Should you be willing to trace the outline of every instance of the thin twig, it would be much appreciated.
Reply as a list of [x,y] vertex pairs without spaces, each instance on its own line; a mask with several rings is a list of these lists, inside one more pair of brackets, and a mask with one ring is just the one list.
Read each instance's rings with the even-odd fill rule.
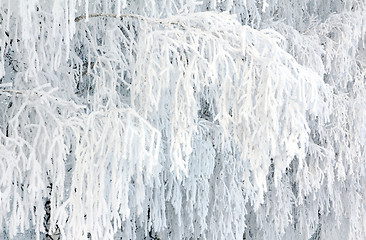
[[5,93],[19,94],[23,94],[23,92],[22,91],[14,90],[7,90],[1,89],[0,91],[0,95],[2,92]]
[[78,22],[87,18],[105,17],[112,18],[118,18],[122,19],[126,18],[135,19],[152,23],[159,24],[176,25],[180,25],[179,23],[170,21],[164,19],[160,19],[144,17],[140,15],[128,14],[120,14],[122,15],[103,13],[97,13],[95,14],[83,15],[79,16],[74,19],[74,22]]
[[[83,15],[79,16],[74,19],[75,22],[78,22],[82,20],[87,18],[104,17],[117,18],[117,15],[115,14],[106,14],[101,13],[97,14],[90,14],[87,16],[88,15]],[[133,16],[136,16],[134,15],[121,15],[120,18],[137,18]]]

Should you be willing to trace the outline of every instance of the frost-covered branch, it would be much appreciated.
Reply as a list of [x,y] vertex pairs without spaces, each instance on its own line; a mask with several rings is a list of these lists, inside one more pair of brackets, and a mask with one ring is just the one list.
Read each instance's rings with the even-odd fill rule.
[[165,239],[307,239],[318,236],[325,239],[364,239],[366,235],[363,227],[365,186],[366,101],[365,82],[365,3],[360,0],[293,1],[281,0],[232,0],[197,0],[141,1],[42,0],[38,1],[0,1],[0,55],[0,193],[0,224],[6,236],[23,238],[57,236],[63,239],[141,239],[145,237]]

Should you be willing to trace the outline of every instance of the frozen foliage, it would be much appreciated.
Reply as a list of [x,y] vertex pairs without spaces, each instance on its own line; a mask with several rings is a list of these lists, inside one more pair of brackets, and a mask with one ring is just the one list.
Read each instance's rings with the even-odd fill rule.
[[366,5],[363,0],[299,0],[162,0],[131,1],[63,0],[3,0],[0,6],[0,238],[9,239],[27,238],[44,239],[201,239],[366,239],[366,164],[365,159],[366,123],[366,49]]

